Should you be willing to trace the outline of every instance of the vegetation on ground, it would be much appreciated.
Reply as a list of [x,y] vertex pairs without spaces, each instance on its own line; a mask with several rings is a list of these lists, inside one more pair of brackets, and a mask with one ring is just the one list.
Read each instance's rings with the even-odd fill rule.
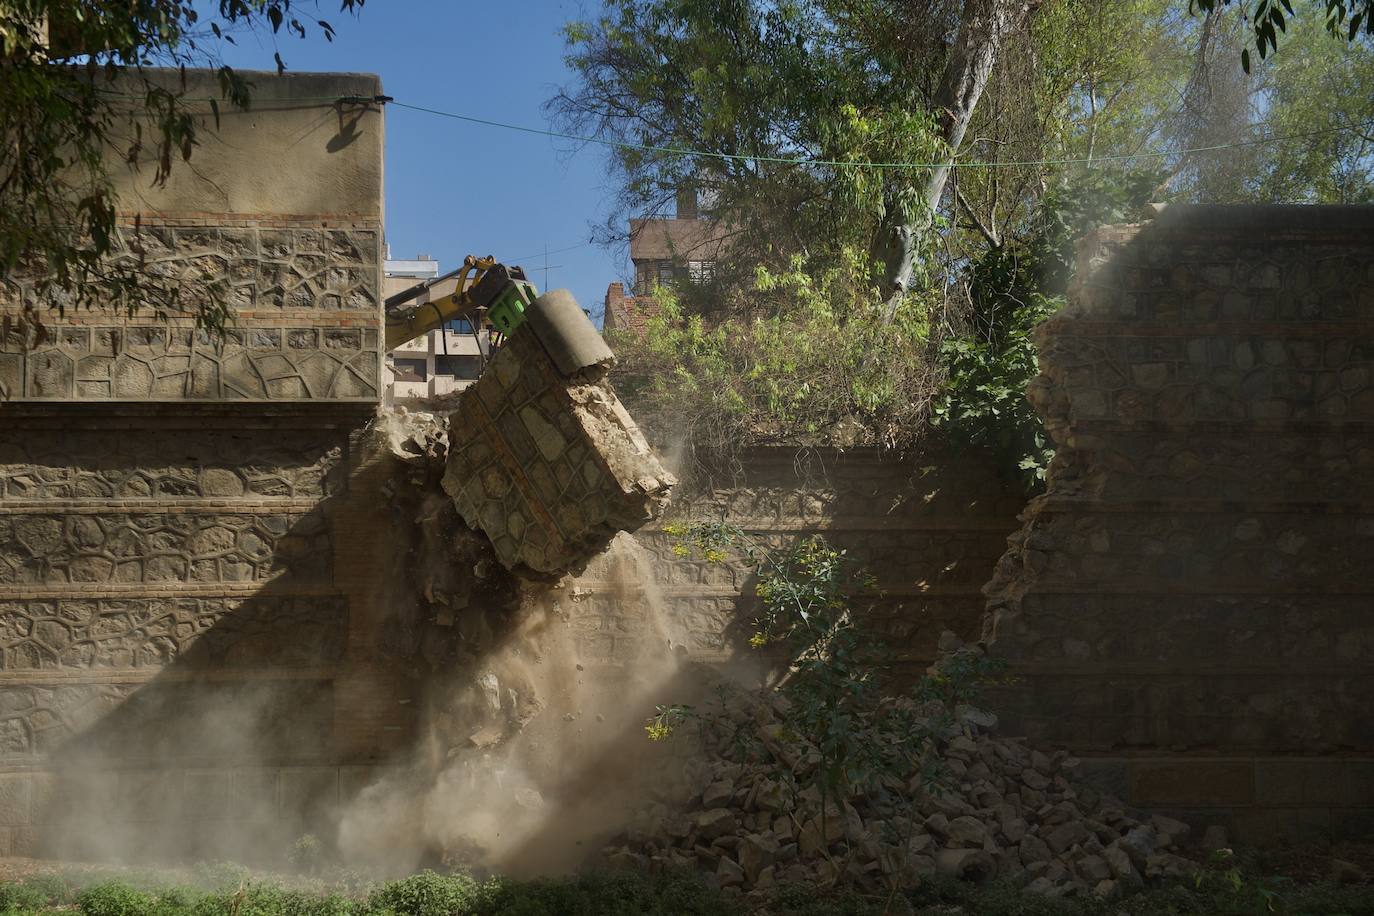
[[[54,916],[61,913],[89,916],[745,916],[752,913],[784,916],[880,916],[889,905],[885,899],[785,885],[763,908],[704,886],[687,874],[647,876],[605,873],[536,881],[478,880],[466,875],[427,872],[358,889],[317,886],[300,889],[256,878],[245,871],[222,866],[215,870],[240,872],[236,884],[169,883],[150,873],[86,883],[58,872],[0,885],[0,913],[4,916]],[[1374,886],[1320,882],[1302,885],[1273,876],[1243,875],[1238,884],[1220,871],[1200,882],[1187,881],[1151,888],[1118,902],[1031,897],[1006,884],[976,885],[933,877],[907,893],[895,913],[982,916],[1258,916],[1262,914],[1340,914],[1374,916]]]

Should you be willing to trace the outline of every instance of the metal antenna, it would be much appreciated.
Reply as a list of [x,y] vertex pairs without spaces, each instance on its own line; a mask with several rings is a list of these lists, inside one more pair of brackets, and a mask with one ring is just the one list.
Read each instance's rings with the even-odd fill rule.
[[547,242],[544,243],[543,265],[540,269],[543,273],[543,282],[540,289],[547,292],[549,288],[548,281],[548,272],[552,269],[557,269],[563,267],[563,265],[548,265],[548,249]]

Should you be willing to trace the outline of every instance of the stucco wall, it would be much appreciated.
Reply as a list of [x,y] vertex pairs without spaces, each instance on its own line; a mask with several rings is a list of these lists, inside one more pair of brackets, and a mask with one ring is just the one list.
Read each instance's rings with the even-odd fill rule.
[[[46,341],[22,340],[17,326],[0,344],[0,400],[222,401],[235,400],[374,402],[380,393],[380,301],[383,120],[379,104],[331,99],[370,99],[381,92],[377,77],[345,74],[247,74],[256,88],[252,108],[241,113],[222,103],[218,129],[206,100],[220,93],[213,73],[190,73],[186,93],[191,110],[198,113],[200,141],[189,163],[178,163],[164,186],[151,186],[152,164],[133,171],[118,160],[110,165],[122,213],[113,264],[136,268],[148,283],[148,304],[129,317],[107,309],[55,311],[56,302],[36,302],[32,281],[0,284],[0,316],[17,315],[22,302],[35,303],[53,330]],[[215,297],[235,311],[231,328],[219,338],[195,330],[192,310]]]
[[987,637],[995,652],[1012,660],[1024,682],[1002,699],[1009,728],[1094,757],[1085,768],[1134,803],[1184,812],[1200,823],[1226,824],[1241,839],[1296,838],[1313,831],[1362,832],[1374,819],[1374,732],[1367,712],[1374,703],[1374,649],[1367,561],[1373,547],[1374,422],[1374,207],[1199,207],[1171,209],[1151,223],[1105,228],[1083,243],[1079,286],[1065,309],[1038,330],[1042,374],[1030,392],[1058,446],[1046,494],[1032,502],[990,586]]

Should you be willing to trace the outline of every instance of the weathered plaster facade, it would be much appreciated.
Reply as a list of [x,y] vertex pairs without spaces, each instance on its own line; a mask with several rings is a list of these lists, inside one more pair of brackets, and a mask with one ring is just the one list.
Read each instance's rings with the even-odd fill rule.
[[1105,228],[1084,242],[1079,283],[1067,309],[1038,330],[1042,374],[1030,391],[1058,446],[1046,494],[1032,502],[990,586],[987,636],[995,652],[1012,660],[1024,683],[1003,698],[1010,728],[1094,756],[1085,768],[1136,804],[1183,811],[1201,823],[1222,823],[1246,840],[1365,830],[1374,818],[1374,728],[1367,712],[1374,704],[1368,556],[1374,548],[1374,346],[1374,207],[1194,207],[1171,209],[1149,224]]
[[[48,310],[63,302],[35,302],[31,281],[0,285],[0,314],[16,312],[21,302],[33,302],[50,320],[52,335],[42,343],[21,340],[17,329],[0,342],[0,401],[288,401],[375,402],[380,392],[381,175],[383,124],[380,107],[367,101],[381,92],[375,76],[322,74],[278,75],[248,74],[256,86],[252,109],[243,113],[223,107],[217,131],[207,103],[201,103],[200,143],[190,163],[174,170],[165,187],[149,187],[149,168],[132,172],[121,164],[111,166],[117,193],[126,208],[116,243],[115,264],[138,267],[151,289],[149,306],[128,317],[105,310]],[[153,306],[174,293],[185,310],[218,298],[233,309],[237,319],[221,339],[196,331],[189,311],[164,310],[165,322]],[[188,99],[217,97],[220,89],[212,74],[189,74]]]

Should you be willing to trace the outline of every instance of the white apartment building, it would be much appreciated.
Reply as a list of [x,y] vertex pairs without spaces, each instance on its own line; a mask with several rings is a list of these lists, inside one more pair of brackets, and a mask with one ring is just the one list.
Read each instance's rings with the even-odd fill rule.
[[[485,354],[490,354],[490,339],[488,331],[473,328],[466,319],[453,319],[442,327],[405,344],[386,354],[385,365],[385,404],[421,408],[431,399],[460,391],[475,381],[482,371]],[[425,254],[412,259],[384,259],[383,299],[439,276],[439,263]]]

